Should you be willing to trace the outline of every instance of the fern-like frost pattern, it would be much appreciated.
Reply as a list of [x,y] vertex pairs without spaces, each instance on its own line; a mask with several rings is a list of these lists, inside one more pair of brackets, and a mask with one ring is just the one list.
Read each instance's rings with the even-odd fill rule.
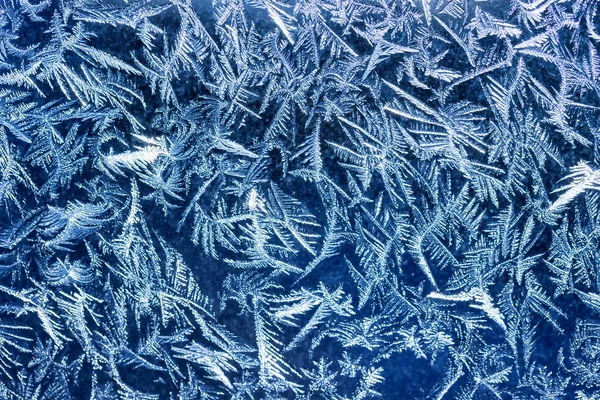
[[597,0],[0,0],[0,400],[126,399],[130,400],[263,399],[559,399],[600,400],[600,21]]

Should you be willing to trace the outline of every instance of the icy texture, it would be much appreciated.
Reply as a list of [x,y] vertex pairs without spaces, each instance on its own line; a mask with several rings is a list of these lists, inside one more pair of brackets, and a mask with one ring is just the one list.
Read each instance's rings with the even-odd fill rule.
[[599,0],[243,0],[0,0],[0,399],[190,399],[600,399],[600,31]]

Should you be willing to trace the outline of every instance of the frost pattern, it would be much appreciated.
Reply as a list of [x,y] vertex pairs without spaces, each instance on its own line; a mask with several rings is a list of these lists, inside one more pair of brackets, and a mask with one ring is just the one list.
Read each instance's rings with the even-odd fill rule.
[[2,0],[0,8],[0,399],[354,399],[600,399],[600,21],[598,0]]

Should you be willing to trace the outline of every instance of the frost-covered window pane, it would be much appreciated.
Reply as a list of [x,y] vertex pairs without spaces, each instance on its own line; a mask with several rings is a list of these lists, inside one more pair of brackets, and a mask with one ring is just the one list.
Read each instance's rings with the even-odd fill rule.
[[600,25],[599,0],[0,0],[0,400],[114,399],[181,400],[212,399],[600,399]]

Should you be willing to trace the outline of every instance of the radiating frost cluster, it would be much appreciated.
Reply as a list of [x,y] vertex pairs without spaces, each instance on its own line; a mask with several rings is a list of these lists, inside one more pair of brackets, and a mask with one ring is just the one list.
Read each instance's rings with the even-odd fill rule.
[[103,0],[0,0],[0,400],[114,399],[173,400],[218,399],[600,399],[600,31],[600,0]]

